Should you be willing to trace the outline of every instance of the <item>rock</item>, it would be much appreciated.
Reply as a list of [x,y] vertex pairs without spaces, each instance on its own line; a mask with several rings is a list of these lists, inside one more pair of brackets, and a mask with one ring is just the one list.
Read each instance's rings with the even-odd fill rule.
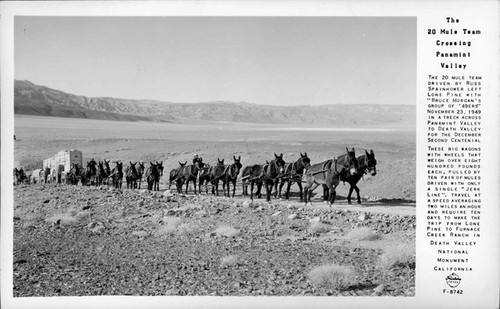
[[97,233],[97,234],[101,232],[101,231],[105,229],[105,226],[100,222],[92,222],[87,225],[87,229],[91,231],[93,233]]
[[380,284],[380,285],[376,287],[373,291],[377,293],[381,293],[380,294],[384,292],[386,288],[386,286],[384,284]]
[[287,209],[292,210],[290,209],[294,209],[294,206],[292,204],[288,204],[287,207]]
[[247,201],[243,202],[242,206],[245,208],[253,207],[253,202],[252,202]]
[[281,214],[282,212],[283,211],[278,211],[274,213],[271,215],[275,217]]
[[293,220],[299,217],[298,216],[295,212],[294,214],[289,215],[287,218],[291,220]]
[[145,237],[149,234],[145,231],[135,231],[131,233],[133,234],[132,235],[140,237]]
[[16,221],[21,220],[19,216],[15,216],[12,218]]
[[45,204],[46,204],[50,202],[50,199],[48,199],[43,202]]
[[315,217],[311,219],[308,221],[311,223],[317,223],[321,221],[320,217]]
[[169,198],[167,197],[172,197],[175,195],[170,191],[172,190],[166,190],[163,194],[163,196]]

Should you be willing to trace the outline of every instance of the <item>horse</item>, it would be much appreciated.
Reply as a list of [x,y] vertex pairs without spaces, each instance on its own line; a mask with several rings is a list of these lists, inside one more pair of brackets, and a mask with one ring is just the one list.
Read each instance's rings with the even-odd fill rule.
[[[362,177],[366,174],[370,174],[374,177],[377,173],[376,166],[377,162],[373,150],[370,151],[370,154],[365,148],[365,155],[357,156],[358,171],[351,175],[345,174],[341,174],[340,179],[341,181],[349,183],[350,185],[349,193],[347,197],[348,201],[348,204],[351,204],[351,198],[353,190],[355,190],[357,194],[357,203],[361,205],[361,201],[359,191],[357,184]],[[325,199],[328,195],[328,187],[323,184],[324,194]]]
[[306,207],[308,202],[312,204],[311,200],[312,192],[321,184],[325,184],[329,190],[329,197],[328,199],[331,206],[334,203],[336,195],[335,188],[339,185],[341,174],[353,174],[357,171],[358,167],[356,158],[354,148],[350,151],[346,148],[347,153],[339,156],[339,157],[311,165],[304,173],[304,177],[307,183],[304,189],[305,201]]
[[[177,168],[175,168],[170,171],[169,180],[169,190],[171,187],[173,181],[177,182],[178,179],[180,174],[180,171],[186,166],[187,162],[186,160],[184,163],[178,162],[180,166]],[[178,192],[179,192],[179,188],[177,187]]]
[[197,194],[196,185],[196,183],[200,169],[204,166],[204,163],[199,159],[195,159],[193,164],[185,166],[179,171],[177,182],[178,192],[182,194],[182,187],[185,182],[186,186],[186,194],[188,194],[189,182],[193,180],[194,186],[194,193]]
[[112,171],[111,172],[110,176],[112,179],[112,183],[114,188],[118,188],[121,189],[123,180],[123,162],[116,161],[115,164],[116,164]]
[[131,163],[133,162],[129,161],[129,165],[125,170],[125,176],[127,185],[127,189],[133,189],[137,187],[137,179],[139,178],[139,174],[136,168],[137,161],[136,163]]
[[225,167],[224,163],[224,159],[220,160],[218,157],[218,161],[217,165],[211,167],[210,172],[210,176],[211,180],[210,181],[212,185],[212,194],[219,196],[218,189],[218,185],[219,181],[224,175]]
[[209,185],[211,179],[210,176],[210,171],[211,167],[209,164],[205,163],[200,169],[198,176],[198,179],[199,191],[201,195],[201,186],[204,185],[206,193],[207,195],[208,193],[208,183]]
[[233,192],[232,196],[234,199],[237,178],[242,166],[241,162],[240,164],[241,157],[240,155],[238,159],[234,156],[233,157],[234,163],[225,167],[223,176],[221,177],[222,181],[222,185],[224,193],[224,196],[226,196],[226,183],[227,185],[227,197],[230,197],[230,183],[233,183]]
[[145,175],[147,182],[148,186],[148,190],[156,190],[156,183],[159,182],[160,174],[157,162],[155,163],[150,162],[150,166],[146,170]]
[[289,163],[285,164],[284,168],[284,172],[280,175],[279,180],[280,180],[278,197],[282,198],[281,197],[281,192],[285,182],[287,182],[287,190],[285,194],[285,199],[289,199],[290,189],[293,182],[297,183],[299,188],[300,196],[300,200],[302,203],[303,199],[302,176],[305,169],[307,169],[310,165],[310,158],[308,158],[306,151],[304,154],[300,153],[300,157],[297,161],[293,163]]
[[144,162],[138,162],[139,165],[137,169],[137,178],[139,183],[138,186],[136,181],[135,187],[139,189],[141,188],[142,178],[144,174],[145,169]]

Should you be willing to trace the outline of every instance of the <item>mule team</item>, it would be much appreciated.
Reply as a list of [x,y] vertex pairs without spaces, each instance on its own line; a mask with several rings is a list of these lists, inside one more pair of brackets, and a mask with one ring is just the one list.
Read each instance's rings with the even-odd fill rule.
[[[356,191],[358,203],[362,203],[357,184],[364,174],[376,175],[376,160],[373,150],[360,156],[356,157],[354,147],[351,151],[346,147],[346,152],[335,158],[318,163],[312,165],[306,153],[300,153],[300,157],[293,163],[284,163],[283,154],[274,154],[274,158],[264,164],[256,164],[244,167],[241,173],[242,191],[243,195],[249,195],[253,201],[255,186],[255,193],[260,199],[262,185],[266,191],[266,200],[270,202],[273,189],[275,196],[282,197],[282,188],[286,183],[285,199],[289,198],[291,184],[296,183],[299,188],[300,200],[306,203],[311,202],[312,193],[319,185],[323,186],[325,199],[331,204],[335,201],[336,193],[335,189],[341,181],[350,183],[348,203],[351,203],[352,192]],[[115,188],[121,188],[124,176],[129,189],[141,188],[142,179],[146,178],[148,190],[159,190],[160,179],[163,175],[163,162],[151,162],[148,168],[141,162],[131,163],[123,171],[123,162],[116,161],[113,170],[109,166],[110,161],[96,162],[91,158],[85,169],[81,168],[77,164],[73,164],[65,180],[61,180],[59,173],[58,182],[66,182],[72,184],[102,185],[111,183]],[[232,198],[235,194],[236,183],[242,167],[241,158],[233,156],[233,163],[225,164],[223,159],[218,159],[215,165],[204,163],[202,158],[195,156],[191,164],[179,162],[179,166],[171,171],[169,177],[169,190],[174,183],[178,192],[183,193],[183,185],[188,194],[189,183],[193,182],[195,194],[200,193],[203,185],[207,194],[210,183],[212,194],[219,196],[219,183],[221,183],[224,196],[230,197],[232,183]],[[304,182],[306,187],[301,187]]]

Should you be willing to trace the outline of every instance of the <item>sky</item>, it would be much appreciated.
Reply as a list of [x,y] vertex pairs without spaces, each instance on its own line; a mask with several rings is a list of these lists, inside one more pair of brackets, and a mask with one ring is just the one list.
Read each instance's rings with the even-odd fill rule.
[[15,78],[74,94],[90,97],[110,97],[130,99],[148,99],[184,103],[215,101],[230,101],[282,106],[338,104],[393,104],[416,105],[416,19],[397,17],[147,17],[52,17],[16,16],[15,21]]

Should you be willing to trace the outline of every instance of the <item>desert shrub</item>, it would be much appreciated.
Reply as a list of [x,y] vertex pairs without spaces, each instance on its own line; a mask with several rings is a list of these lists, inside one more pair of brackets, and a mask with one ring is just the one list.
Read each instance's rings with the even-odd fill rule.
[[69,226],[76,225],[79,221],[74,217],[69,214],[68,214],[62,213],[64,214],[57,214],[50,217],[46,219],[46,222],[51,223],[55,223],[59,222],[60,225],[65,226]]
[[376,240],[380,238],[380,236],[374,233],[370,228],[366,227],[360,227],[362,228],[357,228],[350,231],[346,236],[347,237],[355,240],[364,241],[371,241]]
[[230,256],[226,256],[221,259],[221,266],[223,267],[236,265],[238,262],[238,256],[234,255],[228,255]]
[[177,228],[182,222],[180,218],[176,217],[171,217],[167,216],[162,218],[163,225],[158,228],[157,233],[159,235],[169,235],[174,234]]
[[199,229],[199,227],[193,224],[187,223],[183,223],[178,226],[177,227],[178,233],[182,235],[192,234],[196,233]]
[[309,227],[308,230],[311,234],[317,234],[326,233],[330,231],[330,229],[329,225],[326,224],[321,222],[312,222]]
[[384,252],[380,257],[378,262],[378,266],[384,269],[389,269],[395,266],[400,266],[415,267],[415,247],[408,244],[401,244],[397,246],[392,246],[384,251]]
[[218,236],[231,237],[235,237],[239,235],[239,230],[234,228],[230,226],[220,226],[213,232]]
[[317,287],[321,287],[329,289],[340,290],[346,289],[356,284],[356,273],[353,267],[345,266],[334,264],[328,264],[326,265],[319,266],[313,269],[309,272],[308,277],[312,284]]

